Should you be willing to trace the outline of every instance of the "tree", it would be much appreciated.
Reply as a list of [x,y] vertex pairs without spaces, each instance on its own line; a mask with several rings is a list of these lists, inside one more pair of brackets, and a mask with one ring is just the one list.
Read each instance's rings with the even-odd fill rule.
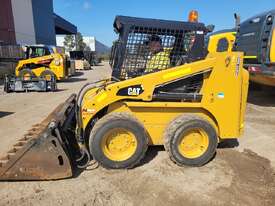
[[84,51],[91,51],[91,49],[87,44],[86,47],[85,46]]
[[77,32],[76,37],[76,50],[79,51],[84,51],[87,46],[83,40],[83,37],[81,33],[79,32]]
[[73,50],[75,47],[76,46],[74,36],[72,35],[66,35],[64,39],[64,42],[63,43],[66,51],[68,51],[68,52]]

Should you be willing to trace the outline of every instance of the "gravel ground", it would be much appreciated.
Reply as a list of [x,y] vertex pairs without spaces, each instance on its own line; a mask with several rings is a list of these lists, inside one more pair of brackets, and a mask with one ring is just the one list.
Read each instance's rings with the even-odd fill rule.
[[[180,168],[170,161],[163,147],[151,147],[148,151],[145,158],[138,167],[130,170],[122,170],[114,171],[101,168],[90,167],[74,178],[56,181],[8,182],[0,182],[0,205],[136,205],[253,205],[275,205],[275,118],[274,114],[275,110],[274,93],[270,92],[250,91],[246,120],[246,128],[244,136],[238,141],[231,141],[221,145],[215,158],[208,164],[199,168]],[[60,90],[55,93],[18,93],[4,94],[0,85],[0,155],[4,154],[32,125],[40,122],[60,103],[69,97],[71,93],[77,92],[84,83],[104,78],[110,74],[110,69],[105,62],[102,66],[97,66],[92,70],[80,72],[74,77],[67,81],[57,84]]]

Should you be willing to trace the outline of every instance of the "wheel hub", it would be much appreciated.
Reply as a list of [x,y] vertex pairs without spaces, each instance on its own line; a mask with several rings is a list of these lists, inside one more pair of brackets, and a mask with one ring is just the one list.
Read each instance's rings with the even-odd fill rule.
[[48,75],[45,75],[44,78],[48,81],[49,81],[53,78],[52,77],[49,73]]
[[187,158],[195,158],[199,157],[205,153],[208,147],[209,143],[208,137],[206,133],[201,129],[193,129],[182,135],[180,142],[178,146],[178,149],[181,154],[182,155]]
[[111,130],[104,135],[102,142],[102,150],[104,154],[105,155],[110,159],[114,161],[123,161],[128,159],[135,153],[137,146],[137,141],[134,134],[131,132],[125,129],[120,128],[116,128]]
[[24,74],[23,76],[23,80],[30,80],[31,79],[31,75],[29,74]]

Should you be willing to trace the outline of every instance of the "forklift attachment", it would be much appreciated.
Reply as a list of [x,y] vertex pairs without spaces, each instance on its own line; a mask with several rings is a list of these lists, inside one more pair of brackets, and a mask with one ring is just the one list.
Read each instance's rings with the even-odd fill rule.
[[73,174],[75,151],[80,151],[75,140],[74,132],[75,122],[75,105],[76,95],[72,94],[65,102],[61,104],[43,121],[39,124],[33,126],[23,138],[19,140],[7,154],[6,156],[0,159],[0,180],[53,180],[71,177]]
[[8,93],[13,92],[22,92],[27,91],[25,92],[32,91],[45,91],[43,92],[52,91],[56,91],[57,89],[57,87],[56,80],[53,78],[49,80],[42,78],[32,78],[29,80],[24,80],[20,78],[13,76],[11,76],[7,75],[6,77],[5,75],[4,90],[4,91]]

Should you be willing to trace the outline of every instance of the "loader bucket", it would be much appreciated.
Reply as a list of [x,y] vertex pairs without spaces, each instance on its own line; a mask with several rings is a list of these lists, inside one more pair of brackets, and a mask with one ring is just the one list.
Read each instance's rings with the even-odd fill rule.
[[74,151],[78,151],[78,146],[77,146],[74,133],[75,125],[75,107],[76,95],[73,95],[60,105],[43,121],[39,124],[33,126],[23,138],[19,140],[7,154],[5,157],[0,158],[0,180],[53,180],[71,177],[73,175],[74,163]]

